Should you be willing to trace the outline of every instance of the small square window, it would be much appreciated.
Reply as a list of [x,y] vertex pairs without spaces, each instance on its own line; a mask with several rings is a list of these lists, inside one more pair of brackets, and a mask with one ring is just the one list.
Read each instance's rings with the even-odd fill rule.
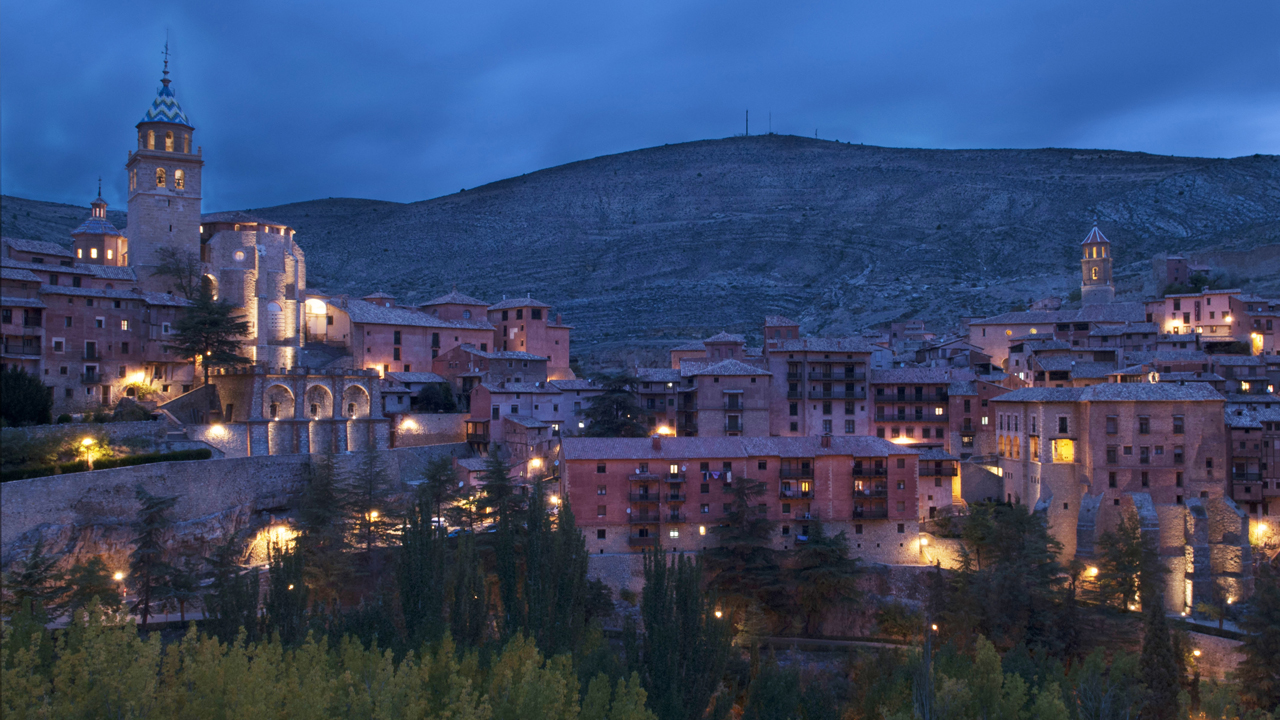
[[763,471],[767,469],[767,460],[759,460],[758,463],[758,470]]
[[607,469],[605,463],[598,463],[596,467],[596,473],[601,474],[606,473]]
[[606,539],[606,529],[597,529],[597,539],[602,539],[600,540]]

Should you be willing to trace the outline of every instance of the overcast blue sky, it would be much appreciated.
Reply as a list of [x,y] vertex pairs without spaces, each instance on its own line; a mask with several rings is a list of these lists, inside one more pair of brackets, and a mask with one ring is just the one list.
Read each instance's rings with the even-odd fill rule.
[[331,196],[413,201],[576,160],[656,145],[742,133],[744,109],[751,109],[751,132],[784,132],[889,146],[968,148],[1070,146],[1223,157],[1280,152],[1280,2],[1273,0],[1215,2],[1079,0],[785,2],[658,0],[643,2],[360,2],[0,0],[0,183],[5,194],[80,204],[91,200],[98,175],[104,176],[104,196],[118,209],[125,204],[124,160],[160,79],[161,50],[168,32],[174,87],[204,149],[206,211],[253,207]]

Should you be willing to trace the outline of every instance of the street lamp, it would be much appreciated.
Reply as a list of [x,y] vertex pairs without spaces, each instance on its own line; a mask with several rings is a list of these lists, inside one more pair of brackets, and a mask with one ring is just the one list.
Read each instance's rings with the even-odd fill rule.
[[119,582],[123,581],[125,576],[123,572],[118,571],[113,574],[113,580]]

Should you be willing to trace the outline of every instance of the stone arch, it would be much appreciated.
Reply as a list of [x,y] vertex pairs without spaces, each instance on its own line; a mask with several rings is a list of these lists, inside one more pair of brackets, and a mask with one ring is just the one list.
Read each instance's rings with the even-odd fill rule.
[[155,172],[156,186],[159,187],[166,187],[166,172],[165,168],[156,168]]
[[321,384],[310,384],[306,390],[304,400],[304,410],[309,420],[317,420],[332,419],[334,415],[333,395],[329,388]]
[[371,402],[369,393],[362,385],[353,384],[346,387],[343,393],[343,417],[350,419],[368,419],[371,414]]
[[294,418],[296,405],[293,391],[285,385],[277,382],[266,388],[263,393],[263,415],[268,421],[267,433],[268,445],[268,453],[272,455],[292,454],[298,452],[296,436],[292,422],[286,422]]
[[286,330],[285,314],[282,307],[278,302],[272,301],[267,303],[267,320],[268,336],[271,341],[280,341],[284,339]]
[[296,407],[295,396],[293,390],[281,383],[274,383],[263,392],[263,416],[269,420],[294,420]]
[[170,152],[174,152],[174,133],[171,131],[167,131],[164,139],[165,151]]

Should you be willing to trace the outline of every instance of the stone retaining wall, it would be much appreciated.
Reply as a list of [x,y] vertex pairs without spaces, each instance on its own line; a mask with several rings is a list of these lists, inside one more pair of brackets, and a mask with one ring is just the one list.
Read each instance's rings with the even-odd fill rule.
[[448,443],[465,442],[465,420],[471,416],[466,413],[406,413],[392,415],[393,447],[410,447]]

